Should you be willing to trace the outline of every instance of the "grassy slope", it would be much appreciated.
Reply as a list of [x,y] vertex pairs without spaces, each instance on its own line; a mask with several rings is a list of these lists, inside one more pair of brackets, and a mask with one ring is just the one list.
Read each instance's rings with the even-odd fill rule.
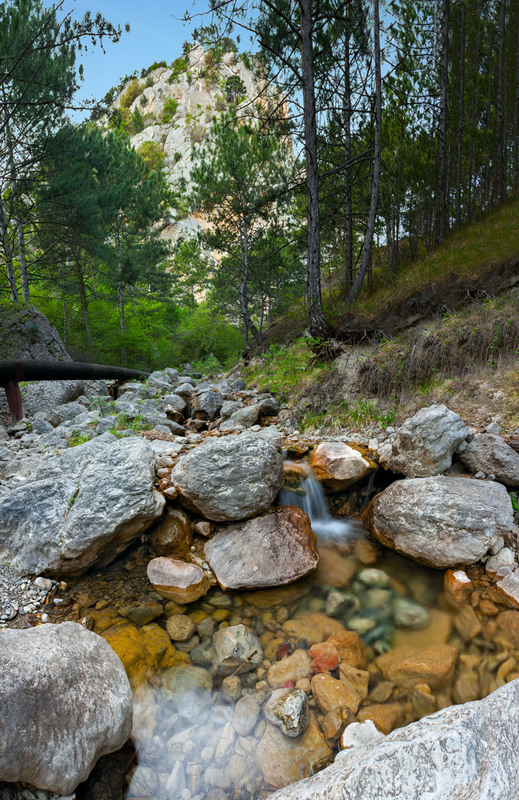
[[[333,285],[323,289],[327,311],[344,341],[355,342],[352,331],[372,339],[371,345],[352,349],[357,360],[355,369],[343,368],[341,360],[329,365],[312,362],[313,352],[300,337],[305,327],[303,303],[298,304],[270,329],[270,340],[275,342],[269,355],[252,363],[247,370],[248,379],[271,389],[296,407],[303,427],[358,428],[371,424],[386,424],[431,402],[446,402],[474,420],[473,409],[480,407],[489,415],[506,417],[511,428],[519,424],[519,289],[519,258],[519,202],[515,201],[450,236],[446,242],[392,279],[381,269],[375,270],[373,293],[365,289],[352,309],[343,308],[341,288]],[[353,380],[361,390],[360,395],[348,391]]]

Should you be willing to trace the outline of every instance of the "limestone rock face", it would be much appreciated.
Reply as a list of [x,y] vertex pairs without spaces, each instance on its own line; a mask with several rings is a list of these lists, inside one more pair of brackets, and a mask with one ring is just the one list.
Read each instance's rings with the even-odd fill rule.
[[393,732],[382,739],[341,751],[332,765],[316,775],[271,795],[272,800],[360,800],[473,800],[515,800],[519,795],[519,778],[516,755],[519,744],[519,680],[514,680],[482,700],[449,707]]
[[317,567],[319,557],[315,537],[306,514],[298,507],[283,507],[248,521],[220,528],[215,537],[205,545],[206,560],[214,571],[220,585],[225,589],[254,588],[285,585],[304,576]]
[[376,467],[358,451],[341,442],[325,442],[318,445],[312,454],[310,464],[317,479],[330,491],[339,491],[347,488],[373,472]]
[[5,559],[22,574],[47,572],[56,575],[80,575],[94,564],[105,565],[111,561],[143,530],[163,512],[164,498],[154,490],[154,454],[148,443],[140,438],[118,440],[110,434],[105,434],[82,445],[69,449],[61,455],[42,461],[39,469],[22,483],[16,482],[0,499],[0,559]]
[[282,458],[273,445],[261,438],[246,432],[237,436],[227,436],[205,442],[179,459],[171,474],[171,480],[176,486],[185,504],[208,519],[215,521],[231,521],[244,519],[267,510],[283,485],[284,478]]
[[365,515],[365,521],[369,529],[383,544],[420,562],[436,568],[445,568],[471,564],[480,559],[497,540],[499,536],[516,535],[510,498],[504,486],[497,483],[458,477],[437,476],[395,482],[373,499]]
[[439,474],[451,466],[454,451],[466,438],[469,431],[459,416],[443,405],[433,405],[422,409],[404,422],[387,452],[382,451],[381,458],[392,471],[411,477],[426,477]]
[[179,604],[193,602],[207,593],[210,587],[207,579],[201,568],[194,564],[166,557],[154,558],[148,565],[147,570],[148,577],[154,588],[160,595]]
[[493,474],[497,480],[508,486],[513,487],[519,486],[519,454],[512,448],[498,435],[485,433],[475,435],[460,457],[463,463],[474,472],[482,471],[487,474]]
[[73,622],[65,622],[58,625],[48,624],[25,630],[0,630],[0,723],[0,781],[25,781],[39,788],[65,795],[71,794],[79,783],[86,779],[99,758],[122,747],[130,736],[132,724],[132,693],[122,663],[110,646],[98,635]]

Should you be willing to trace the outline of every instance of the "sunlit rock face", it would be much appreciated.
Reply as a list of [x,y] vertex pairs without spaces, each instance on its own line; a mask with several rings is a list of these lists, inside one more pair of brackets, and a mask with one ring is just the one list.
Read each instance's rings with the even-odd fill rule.
[[514,523],[511,501],[506,489],[501,484],[461,477],[436,476],[397,481],[377,496],[370,505],[365,516],[365,522],[372,533],[385,545],[420,562],[436,568],[444,568],[471,564],[482,558],[501,536],[515,536],[517,531]]

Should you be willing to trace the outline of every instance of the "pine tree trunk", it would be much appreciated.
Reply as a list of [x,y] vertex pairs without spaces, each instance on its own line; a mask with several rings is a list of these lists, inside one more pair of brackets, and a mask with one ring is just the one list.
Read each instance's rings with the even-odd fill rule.
[[448,70],[449,21],[450,5],[450,0],[443,0],[442,27],[442,43],[440,85],[439,146],[438,195],[436,213],[436,226],[435,239],[436,243],[443,241],[447,235],[448,225],[448,187],[447,164],[447,104]]
[[460,34],[461,40],[460,63],[460,86],[458,136],[457,159],[456,192],[456,224],[458,228],[461,226],[461,181],[462,159],[463,141],[464,119],[465,64],[465,19],[466,9],[464,0],[461,4],[461,29]]
[[516,196],[519,191],[519,117],[519,23],[518,25],[516,51],[516,90],[514,114],[514,130],[513,153],[514,175],[514,186]]
[[506,6],[506,0],[499,0],[499,19],[498,52],[497,92],[496,105],[497,126],[496,135],[496,177],[495,181],[496,189],[496,194],[501,204],[506,196],[506,171],[504,147],[504,122],[503,79],[504,46],[505,32]]
[[306,292],[308,301],[311,336],[315,338],[326,338],[329,334],[330,330],[324,316],[321,291],[320,236],[320,212],[318,178],[318,157],[313,57],[312,26],[312,0],[299,0],[300,12],[300,32],[304,126],[307,203],[308,248],[307,263],[307,287]]
[[352,304],[359,296],[365,276],[371,265],[372,247],[377,213],[380,188],[381,162],[382,97],[381,70],[380,35],[379,0],[373,0],[373,37],[375,84],[375,131],[373,169],[370,208],[367,227],[359,268],[348,298],[348,304]]
[[349,291],[353,282],[353,229],[351,171],[350,163],[351,157],[351,112],[350,59],[350,45],[349,16],[347,11],[347,28],[345,36],[345,45],[344,64],[345,76],[344,99],[343,103],[344,109],[345,163],[346,161],[345,178],[346,184],[344,202],[345,228],[345,242],[346,290]]
[[19,303],[19,295],[13,261],[13,255],[11,246],[9,240],[9,234],[3,201],[0,195],[0,240],[2,244],[4,253],[10,297],[12,303]]

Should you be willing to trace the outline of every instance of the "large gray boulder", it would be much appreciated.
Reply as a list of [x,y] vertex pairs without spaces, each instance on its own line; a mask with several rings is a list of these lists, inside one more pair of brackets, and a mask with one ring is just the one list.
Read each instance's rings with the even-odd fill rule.
[[220,585],[225,589],[248,589],[288,584],[306,575],[317,567],[319,558],[315,535],[312,530],[308,516],[299,508],[291,506],[281,508],[247,521],[219,528],[217,534],[205,545],[205,557],[215,574]]
[[34,307],[8,305],[3,303],[0,307],[0,360],[45,360],[68,361],[72,360],[57,330],[41,312]]
[[143,530],[162,513],[165,500],[154,488],[154,454],[146,440],[136,437],[120,440],[108,433],[43,462],[36,471],[22,482],[13,482],[0,498],[0,559],[10,562],[12,568],[23,574],[45,572],[55,575],[79,575],[95,564],[101,566],[110,562]]
[[394,472],[411,477],[426,477],[442,473],[451,466],[454,451],[466,438],[469,432],[461,417],[443,405],[433,405],[422,409],[403,423],[392,443],[381,447],[379,453],[381,463],[385,463]]
[[471,564],[483,557],[500,536],[516,535],[511,500],[504,486],[496,483],[461,477],[437,476],[397,481],[374,498],[365,515],[365,521],[369,529],[384,545],[427,565],[438,568],[445,568]]
[[471,470],[475,472],[481,471],[487,474],[493,474],[497,480],[508,486],[513,487],[519,486],[519,454],[512,448],[499,436],[494,434],[483,433],[475,435],[460,457],[461,461]]
[[357,746],[341,751],[333,764],[314,776],[286,787],[271,795],[271,800],[379,800],[489,800],[516,800],[519,795],[519,772],[517,768],[517,752],[519,745],[519,680],[514,680],[482,700],[446,708],[404,728],[397,729],[382,739],[363,746]]
[[233,521],[247,518],[267,510],[283,485],[284,478],[282,457],[273,445],[261,438],[247,432],[237,436],[228,436],[206,441],[198,447],[181,457],[171,474],[171,480],[176,486],[185,505],[212,521]]
[[2,630],[0,636],[0,780],[11,782],[25,781],[39,788],[65,795],[71,794],[79,783],[86,779],[99,758],[122,747],[130,736],[132,723],[132,695],[129,682],[120,659],[103,638],[74,622],[66,622],[59,625],[48,624],[25,630]]

